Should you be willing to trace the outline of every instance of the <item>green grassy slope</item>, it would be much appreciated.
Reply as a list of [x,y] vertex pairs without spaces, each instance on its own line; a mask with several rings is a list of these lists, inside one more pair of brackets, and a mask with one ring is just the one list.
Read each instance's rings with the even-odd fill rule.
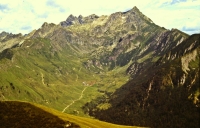
[[[70,43],[61,49],[59,45],[53,44],[53,42],[48,39],[42,38],[36,38],[34,39],[29,39],[25,40],[22,46],[7,50],[0,54],[0,100],[17,100],[34,102],[45,105],[52,108],[62,111],[69,105],[70,105],[64,112],[74,114],[84,116],[86,116],[82,110],[82,106],[93,99],[102,96],[106,92],[112,93],[126,81],[128,77],[120,73],[119,68],[115,70],[106,73],[101,69],[103,72],[96,74],[94,73],[100,70],[96,66],[91,69],[87,69],[83,63],[88,60],[90,56],[83,55],[79,52],[73,52]],[[120,77],[116,77],[117,74]],[[84,91],[82,95],[83,89]],[[72,105],[69,104],[73,103]]]
[[17,128],[26,127],[30,128],[41,127],[39,128],[46,127],[54,127],[58,128],[69,127],[76,127],[89,128],[87,127],[96,128],[134,128],[134,126],[128,126],[116,125],[108,123],[93,119],[80,117],[62,113],[58,111],[38,104],[26,102],[12,101],[1,101],[0,104],[0,119],[1,117],[0,124],[1,128],[13,127]]

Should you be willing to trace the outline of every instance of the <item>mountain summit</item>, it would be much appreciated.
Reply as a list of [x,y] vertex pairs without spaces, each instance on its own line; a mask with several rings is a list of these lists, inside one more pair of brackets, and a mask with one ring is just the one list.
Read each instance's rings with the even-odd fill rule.
[[195,34],[190,36],[177,29],[168,30],[155,24],[152,20],[140,12],[136,6],[130,10],[125,12],[116,12],[110,15],[106,15],[98,16],[94,14],[84,17],[80,15],[78,17],[71,15],[64,21],[61,21],[58,25],[51,23],[45,23],[37,30],[35,30],[25,36],[8,34],[4,32],[0,34],[0,100],[20,100],[34,102],[56,109],[62,112],[81,116],[94,117],[105,121],[119,124],[152,127],[199,127],[199,62],[199,48],[200,34]]

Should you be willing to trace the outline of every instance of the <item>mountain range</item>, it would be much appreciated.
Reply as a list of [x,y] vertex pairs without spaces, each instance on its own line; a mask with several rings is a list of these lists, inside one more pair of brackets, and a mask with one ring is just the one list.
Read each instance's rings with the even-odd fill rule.
[[[199,110],[200,105],[199,80],[199,72],[200,34],[189,35],[175,28],[170,30],[157,25],[149,18],[143,14],[136,6],[125,12],[117,12],[110,15],[106,15],[98,16],[94,14],[84,17],[81,15],[77,17],[70,15],[65,21],[61,21],[58,25],[45,22],[40,28],[25,35],[19,34],[13,34],[5,32],[0,33],[0,99],[3,103],[10,101],[24,101],[37,103],[61,112],[85,117],[94,118],[111,123],[124,125],[148,127],[199,127]],[[23,106],[23,103],[17,102]]]

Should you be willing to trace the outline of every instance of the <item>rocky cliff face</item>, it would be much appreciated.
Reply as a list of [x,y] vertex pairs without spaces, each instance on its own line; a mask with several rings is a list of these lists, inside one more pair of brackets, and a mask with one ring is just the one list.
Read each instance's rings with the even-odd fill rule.
[[81,16],[83,15],[79,15],[78,17],[71,15],[66,19],[66,21],[61,22],[60,25],[64,27],[65,27],[73,25],[79,25],[93,22],[95,20],[100,17],[94,14],[93,14],[86,17]]
[[[91,110],[90,114],[102,120],[110,122],[115,123],[130,125],[137,125],[155,127],[199,127],[199,110],[200,105],[199,98],[199,59],[200,51],[199,46],[200,36],[199,34],[193,35],[185,40],[180,44],[167,52],[155,63],[151,66],[141,65],[137,67],[136,65],[132,65],[128,71],[132,71],[132,79],[126,84],[116,91],[113,95],[110,101],[112,107],[106,110],[96,110],[95,112]],[[139,67],[140,70],[135,70]]]
[[3,32],[1,33],[0,34],[0,52],[1,52],[6,49],[9,48],[10,48],[14,47],[23,43],[23,39],[22,34],[15,34]]

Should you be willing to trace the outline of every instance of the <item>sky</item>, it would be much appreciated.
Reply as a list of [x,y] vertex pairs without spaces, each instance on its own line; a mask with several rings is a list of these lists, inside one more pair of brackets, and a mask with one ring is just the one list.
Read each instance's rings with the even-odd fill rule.
[[26,34],[30,32],[35,29],[39,29],[42,25],[45,22],[58,24],[63,21],[71,14],[75,16],[87,16],[91,14],[95,14],[99,16],[103,15],[107,15],[111,14],[115,12],[123,12],[129,10],[135,6],[145,15],[148,17],[156,24],[167,29],[176,28],[188,34],[200,33],[200,0],[97,0],[36,0],[0,0],[0,33],[4,31],[15,34],[19,33]]

